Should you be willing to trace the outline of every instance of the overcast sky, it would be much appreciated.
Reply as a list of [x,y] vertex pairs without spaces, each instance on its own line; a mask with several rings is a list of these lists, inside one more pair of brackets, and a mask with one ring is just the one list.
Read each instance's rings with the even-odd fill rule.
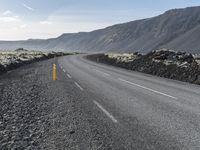
[[196,6],[200,5],[200,0],[0,0],[0,40],[16,40],[34,38],[45,38],[56,37],[64,33],[68,33],[86,31],[91,31],[97,29],[106,27],[114,24],[121,23],[154,16],[160,14],[169,9],[176,8],[180,8],[192,6]]

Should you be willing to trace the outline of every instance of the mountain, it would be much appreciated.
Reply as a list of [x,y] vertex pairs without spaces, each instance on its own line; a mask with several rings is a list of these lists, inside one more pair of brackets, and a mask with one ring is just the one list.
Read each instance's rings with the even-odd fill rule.
[[139,51],[144,53],[154,49],[163,48],[168,48],[185,51],[193,53],[200,53],[200,6],[197,7],[190,7],[182,9],[176,9],[170,10],[161,15],[154,17],[146,19],[138,20],[126,23],[114,25],[103,29],[97,30],[90,32],[84,32],[76,33],[64,34],[56,38],[49,39],[43,40],[36,40],[32,39],[24,41],[15,41],[11,42],[7,41],[0,41],[0,48],[6,49],[11,49],[21,47],[32,49],[59,50],[74,51],[74,50],[81,51],[99,51],[103,52],[108,51],[113,51],[128,52]]

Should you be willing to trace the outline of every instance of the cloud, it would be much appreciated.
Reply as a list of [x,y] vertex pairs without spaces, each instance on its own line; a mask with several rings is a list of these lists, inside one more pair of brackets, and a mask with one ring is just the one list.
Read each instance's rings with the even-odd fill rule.
[[26,28],[27,26],[27,24],[24,24],[20,25],[20,28]]
[[45,25],[49,25],[53,23],[49,21],[48,21],[40,21],[40,24]]
[[12,14],[13,13],[9,10],[7,10],[4,12],[3,13],[4,16]]
[[19,17],[18,16],[15,16],[11,17],[0,17],[0,21],[3,22],[13,22],[20,21]]
[[31,11],[34,11],[35,9],[29,6],[24,3],[22,3],[22,7],[23,6],[27,9]]

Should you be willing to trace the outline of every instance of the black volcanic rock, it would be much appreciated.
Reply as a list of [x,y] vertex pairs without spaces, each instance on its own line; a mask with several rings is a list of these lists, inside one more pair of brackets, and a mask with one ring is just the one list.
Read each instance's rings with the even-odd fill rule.
[[6,71],[4,66],[0,64],[0,74],[4,73]]
[[60,50],[76,51],[111,51],[130,52],[139,51],[143,53],[146,53],[154,49],[167,48],[176,49],[181,51],[183,50],[192,53],[200,53],[200,7],[190,7],[183,9],[175,9],[168,11],[161,15],[151,18],[129,22],[108,27],[107,28],[90,32],[84,32],[76,33],[64,34],[57,38],[50,39],[44,40],[33,40],[10,42],[0,42],[0,48],[11,48],[22,47],[30,49]]
[[[124,68],[149,74],[167,78],[183,81],[198,84],[200,84],[200,64],[198,64],[196,60],[191,54],[183,52],[179,52],[171,50],[156,50],[150,52],[145,55],[138,55],[138,54],[133,57],[132,61],[129,61],[123,54],[119,55],[113,54],[97,54],[88,56],[89,59],[99,62]],[[123,56],[126,60],[122,59]],[[128,54],[131,55],[133,54]]]
[[14,51],[6,52],[0,52],[0,74],[4,73],[5,72],[10,70],[15,69],[25,64],[30,64],[28,63],[36,62],[42,60],[48,59],[56,57],[58,57],[66,55],[70,55],[70,53],[56,52],[49,52],[33,51],[29,51],[22,48],[20,48]]

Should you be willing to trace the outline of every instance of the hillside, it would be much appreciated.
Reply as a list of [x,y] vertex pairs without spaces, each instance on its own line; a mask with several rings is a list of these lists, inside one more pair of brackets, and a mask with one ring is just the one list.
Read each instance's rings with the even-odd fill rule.
[[170,10],[161,15],[151,18],[129,22],[108,27],[104,29],[97,30],[90,32],[85,32],[68,34],[64,34],[59,37],[51,39],[43,40],[33,40],[10,42],[0,42],[0,48],[5,49],[11,49],[21,47],[32,49],[62,50],[75,51],[73,50],[82,51],[112,51],[129,52],[138,51],[146,53],[151,50],[161,48],[168,48],[185,51],[193,53],[199,53],[200,51],[200,7],[190,7],[188,8],[180,9],[176,9]]

